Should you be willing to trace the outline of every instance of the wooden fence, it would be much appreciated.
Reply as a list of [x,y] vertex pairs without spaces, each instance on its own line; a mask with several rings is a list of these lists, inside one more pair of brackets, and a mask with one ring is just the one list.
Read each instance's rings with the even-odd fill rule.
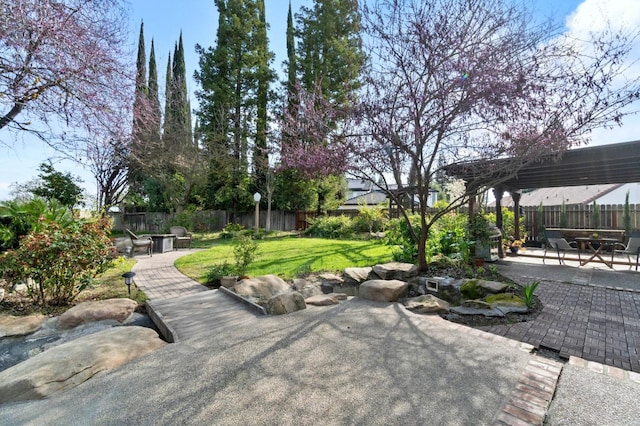
[[[538,224],[540,223],[547,228],[597,229],[624,229],[624,204],[616,205],[601,205],[597,206],[599,210],[599,218],[598,223],[594,223],[593,216],[594,216],[593,205],[567,205],[564,219],[565,223],[562,220],[561,206],[545,206],[543,209],[543,215],[540,222],[538,220],[540,214],[537,207],[521,207],[521,223],[524,224],[526,232],[529,236],[535,238],[538,234]],[[631,229],[636,229],[640,228],[640,204],[630,204],[630,209]]]
[[[144,213],[126,213],[123,218],[122,215],[114,216],[114,228],[129,228],[135,232],[158,233],[168,232],[175,215],[167,213],[148,212]],[[250,229],[255,226],[255,212],[238,214],[233,217],[227,211],[213,210],[211,211],[199,211],[193,213],[193,231],[200,232],[213,232],[222,230],[225,225],[232,222],[240,224]],[[307,228],[298,226],[298,221],[304,225],[306,216],[299,219],[296,212],[271,211],[271,230],[287,231]],[[267,212],[260,210],[259,224],[261,228],[265,228]]]
[[[593,205],[566,205],[565,224],[562,224],[561,206],[544,206],[541,224],[548,228],[599,229],[624,229],[623,213],[625,205],[598,205],[600,211],[598,224],[593,223]],[[248,228],[252,228],[255,224],[255,216],[254,212],[238,214],[232,217],[228,211],[214,210],[212,211],[198,211],[193,214],[193,230],[198,232],[213,231],[220,231],[228,223],[238,223]],[[156,233],[167,232],[174,215],[166,213],[149,213],[129,213],[115,218],[115,227],[120,228],[129,228],[135,231]],[[285,211],[271,211],[271,230],[287,231],[298,230],[305,230],[308,226],[308,221],[316,216],[316,212],[304,211],[295,212]],[[521,207],[521,222],[524,226],[526,234],[532,239],[538,236],[538,207],[530,207]],[[640,229],[640,204],[630,204],[631,229]],[[334,216],[343,214],[349,216],[357,215],[357,211],[333,211],[328,214]],[[266,211],[261,209],[259,223],[261,228],[266,228]]]

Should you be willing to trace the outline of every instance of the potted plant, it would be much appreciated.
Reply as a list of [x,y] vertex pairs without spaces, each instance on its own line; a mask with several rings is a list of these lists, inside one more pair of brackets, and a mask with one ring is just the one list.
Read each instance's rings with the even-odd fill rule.
[[512,254],[517,254],[520,249],[523,245],[523,241],[518,239],[519,240],[516,239],[512,236],[510,236],[508,240],[508,248]]

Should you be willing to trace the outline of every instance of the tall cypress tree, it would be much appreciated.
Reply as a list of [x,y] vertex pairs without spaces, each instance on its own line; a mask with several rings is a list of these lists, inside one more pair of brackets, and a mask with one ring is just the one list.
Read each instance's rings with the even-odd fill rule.
[[148,111],[148,93],[146,69],[146,59],[144,35],[144,25],[142,21],[140,27],[136,65],[136,74],[135,89],[133,111],[133,120],[131,150],[129,161],[128,179],[131,194],[140,194],[143,177],[143,163],[145,158],[146,146],[148,139],[147,117]]
[[186,81],[186,72],[182,34],[180,33],[179,42],[175,45],[171,73],[171,78],[167,77],[168,93],[165,114],[165,131],[163,136],[165,148],[176,150],[178,151],[186,145],[191,143],[191,133],[189,115],[188,99]]
[[[298,80],[303,89],[315,93],[319,90],[322,96],[334,106],[346,105],[361,86],[360,75],[365,59],[361,46],[360,31],[360,19],[357,0],[315,0],[312,8],[302,7],[300,13],[296,15],[297,25],[295,33],[298,38],[298,45],[296,50],[288,46],[290,55],[288,67],[289,75],[288,83],[292,87]],[[341,180],[333,178],[308,182],[315,187],[317,195],[316,207],[318,214],[327,210],[329,203],[344,195]],[[299,116],[294,104],[291,100],[296,98],[296,92],[289,90],[289,113],[294,117]],[[285,135],[284,143],[296,143],[287,140]],[[329,124],[335,126],[339,124],[334,122]],[[304,187],[303,181],[297,184]],[[304,116],[297,119],[304,120]],[[289,35],[287,40],[289,45]]]
[[148,94],[150,112],[151,116],[149,126],[149,136],[154,143],[158,144],[160,140],[161,120],[161,114],[159,96],[159,91],[157,67],[154,44],[154,40],[152,39],[151,44],[149,61]]
[[305,89],[311,91],[319,84],[325,98],[339,105],[348,102],[349,94],[354,92],[361,86],[360,77],[361,70],[365,60],[365,55],[361,47],[360,30],[360,19],[357,0],[315,0],[312,9],[305,7],[301,8],[301,12],[297,17],[297,34],[299,41],[298,63],[301,83]]
[[[134,110],[139,113],[144,110],[145,99],[147,98],[148,91],[147,82],[146,55],[145,51],[144,30],[144,23],[142,22],[140,26],[136,66],[135,96],[134,105]],[[134,132],[142,132],[141,128],[143,124],[142,117],[138,116],[134,116]]]
[[293,22],[293,17],[291,5],[291,1],[289,4],[287,19],[286,41],[287,51],[287,90],[289,114],[295,115],[295,89],[297,81],[297,62],[295,46],[295,30]]
[[267,145],[268,105],[269,85],[275,78],[275,73],[269,68],[274,56],[268,49],[267,25],[264,0],[258,0],[257,4],[259,17],[259,23],[256,32],[257,56],[257,110],[256,131],[253,157],[254,161],[255,184],[258,189],[264,192],[269,165],[268,149]]
[[171,52],[169,52],[168,57],[166,70],[165,77],[165,102],[164,111],[163,134],[163,142],[164,140],[164,135],[171,132],[171,125],[168,119],[170,112],[171,107],[172,91],[173,86],[172,83],[172,60]]
[[210,203],[215,206],[229,209],[235,212],[253,205],[249,176],[248,145],[250,140],[254,141],[254,155],[256,176],[263,173],[266,155],[266,141],[268,89],[268,82],[273,79],[269,64],[273,55],[267,50],[266,26],[263,1],[254,0],[215,0],[219,15],[216,44],[215,48],[196,47],[200,57],[200,69],[195,75],[202,88],[197,93],[200,104],[199,121],[207,147],[212,159],[210,182]]

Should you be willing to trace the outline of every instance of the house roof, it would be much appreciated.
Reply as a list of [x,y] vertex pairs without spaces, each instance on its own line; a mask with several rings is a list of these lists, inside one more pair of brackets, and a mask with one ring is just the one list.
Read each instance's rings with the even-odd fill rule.
[[505,170],[499,164],[514,160],[512,159],[483,160],[470,162],[455,163],[446,167],[448,174],[467,181],[467,185],[477,188],[485,186],[501,186],[509,190],[609,184],[640,182],[640,140],[635,141],[588,147],[570,150],[545,156],[534,162],[519,169],[516,174],[504,175],[496,174],[488,176],[484,173],[476,173],[477,170]]
[[353,210],[358,207],[362,205],[370,206],[374,206],[388,201],[387,195],[383,192],[379,191],[374,191],[372,192],[356,196],[349,199],[341,206],[337,210]]
[[[544,206],[551,206],[562,205],[564,199],[565,205],[582,204],[589,204],[607,194],[619,188],[623,184],[607,184],[603,185],[593,185],[571,186],[548,188],[542,188],[527,192],[521,193],[520,206],[537,206],[541,204]],[[510,194],[502,198],[502,206],[513,206],[513,201]],[[495,201],[489,204],[495,207]]]
[[373,182],[367,180],[361,179],[352,178],[348,178],[347,181],[348,186],[349,190],[354,191],[368,191],[372,190],[373,186]]

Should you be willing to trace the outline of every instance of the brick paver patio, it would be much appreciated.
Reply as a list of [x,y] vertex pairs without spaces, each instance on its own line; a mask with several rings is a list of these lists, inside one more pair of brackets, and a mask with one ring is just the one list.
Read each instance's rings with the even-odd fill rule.
[[[640,373],[640,292],[636,290],[608,287],[606,281],[594,283],[587,279],[588,284],[577,283],[584,273],[578,272],[572,283],[542,279],[536,293],[544,305],[543,309],[534,320],[515,324],[483,327],[486,331],[528,343],[538,348],[547,349],[559,352],[560,357],[568,359],[572,355],[588,360]],[[532,265],[533,270],[541,266]],[[635,277],[629,275],[628,281]]]

